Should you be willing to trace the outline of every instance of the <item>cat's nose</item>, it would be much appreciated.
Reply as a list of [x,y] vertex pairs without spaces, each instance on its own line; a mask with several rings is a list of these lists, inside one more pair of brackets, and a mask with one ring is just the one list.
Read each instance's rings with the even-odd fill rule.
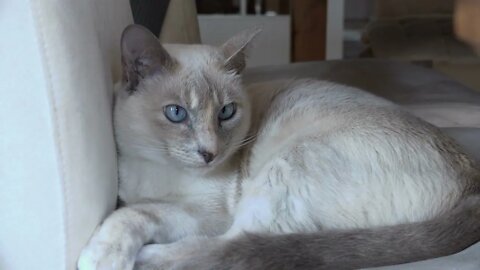
[[198,153],[202,156],[204,160],[207,164],[211,162],[215,157],[216,156],[212,153],[205,150],[198,150]]

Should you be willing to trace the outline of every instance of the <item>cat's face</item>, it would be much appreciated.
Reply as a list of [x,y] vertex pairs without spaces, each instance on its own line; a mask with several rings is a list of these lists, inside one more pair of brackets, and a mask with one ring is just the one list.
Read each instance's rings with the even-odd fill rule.
[[[132,154],[156,161],[165,162],[184,168],[203,171],[207,171],[220,165],[243,144],[250,124],[250,109],[248,100],[241,84],[239,72],[244,66],[243,44],[233,52],[243,59],[234,59],[222,48],[198,45],[177,45],[169,47],[165,50],[158,42],[146,43],[144,48],[139,48],[138,36],[135,37],[135,51],[144,55],[131,57],[124,51],[124,72],[126,73],[127,85],[123,92],[118,93],[115,111],[115,121],[117,140],[121,154]],[[143,28],[134,28],[135,35],[143,35]],[[150,46],[160,46],[155,50]]]
[[117,127],[129,126],[134,127],[128,130],[122,129],[116,132],[130,132],[129,141],[120,143],[134,143],[142,146],[132,150],[140,154],[145,153],[150,159],[166,158],[173,163],[182,167],[203,169],[212,168],[220,164],[240,146],[248,130],[250,117],[250,108],[240,83],[238,76],[231,74],[223,74],[215,70],[193,70],[188,68],[176,67],[180,69],[173,74],[155,76],[140,83],[136,92],[123,97],[118,102],[116,112]]

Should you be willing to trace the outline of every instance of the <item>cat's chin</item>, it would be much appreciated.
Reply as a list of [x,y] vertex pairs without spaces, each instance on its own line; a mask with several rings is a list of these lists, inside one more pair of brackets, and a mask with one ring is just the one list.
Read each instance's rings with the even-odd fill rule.
[[215,169],[215,167],[207,166],[201,166],[203,167],[198,167],[192,168],[194,167],[187,169],[192,173],[193,173],[201,175],[205,175],[209,173]]
[[189,174],[202,175],[206,175],[215,170],[216,168],[216,167],[208,165],[200,165],[196,166],[189,164],[190,165],[179,166],[181,170]]

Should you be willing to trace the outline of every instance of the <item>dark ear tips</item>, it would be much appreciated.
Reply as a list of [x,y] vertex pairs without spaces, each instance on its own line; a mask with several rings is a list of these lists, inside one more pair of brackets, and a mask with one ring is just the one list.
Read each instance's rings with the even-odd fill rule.
[[133,24],[126,27],[121,36],[121,49],[124,81],[129,84],[129,91],[134,92],[140,80],[159,71],[168,69],[172,65],[173,60],[157,39],[155,35],[146,28],[140,25]]

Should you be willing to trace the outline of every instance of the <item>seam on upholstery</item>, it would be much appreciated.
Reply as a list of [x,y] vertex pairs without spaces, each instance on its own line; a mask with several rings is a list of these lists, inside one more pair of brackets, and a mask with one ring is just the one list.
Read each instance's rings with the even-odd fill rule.
[[46,40],[43,24],[44,20],[42,14],[39,13],[40,8],[37,4],[40,0],[28,0],[30,3],[30,11],[33,17],[36,36],[40,45],[39,47],[41,62],[44,68],[44,74],[46,78],[46,85],[49,102],[51,106],[50,112],[51,120],[53,124],[54,142],[55,150],[57,153],[58,166],[60,179],[60,185],[64,203],[62,211],[62,221],[61,226],[63,226],[63,248],[64,248],[62,264],[62,269],[66,269],[68,257],[69,238],[67,211],[69,203],[68,204],[67,187],[65,180],[66,176],[64,154],[61,142],[62,142],[58,116],[57,97],[55,96],[54,85],[52,76],[50,60],[48,56],[48,51],[45,40]]

